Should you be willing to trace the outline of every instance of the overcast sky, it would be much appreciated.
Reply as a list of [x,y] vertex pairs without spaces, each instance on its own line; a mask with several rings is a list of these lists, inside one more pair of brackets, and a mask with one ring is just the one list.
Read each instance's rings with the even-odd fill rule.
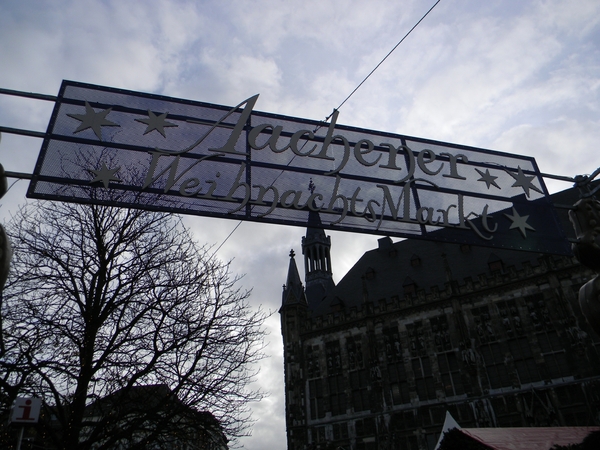
[[[56,95],[62,79],[85,82],[232,106],[259,92],[256,110],[318,120],[329,115],[436,1],[434,0],[342,1],[312,0],[294,1],[258,0],[250,1],[2,0],[0,7],[0,87]],[[600,164],[600,3],[596,0],[485,0],[442,0],[437,7],[341,109],[337,123],[536,157],[541,172],[571,176],[593,172]],[[302,228],[243,223],[217,253],[223,260],[234,258],[233,271],[245,273],[244,286],[253,288],[252,302],[276,313],[266,322],[271,333],[267,350],[270,357],[262,365],[259,383],[272,394],[254,407],[254,436],[240,440],[247,450],[285,449],[285,432],[282,347],[278,313],[291,247],[300,255]],[[0,125],[45,132],[53,104],[0,95]],[[334,277],[337,282],[365,250],[376,247],[377,236],[331,232]],[[0,146],[0,160],[6,170],[31,173],[42,141],[3,134]],[[186,219],[199,241],[220,245],[238,222],[195,217]],[[6,219],[25,199],[26,181],[19,181],[1,202],[0,215]],[[551,193],[569,187],[568,183],[548,181]]]

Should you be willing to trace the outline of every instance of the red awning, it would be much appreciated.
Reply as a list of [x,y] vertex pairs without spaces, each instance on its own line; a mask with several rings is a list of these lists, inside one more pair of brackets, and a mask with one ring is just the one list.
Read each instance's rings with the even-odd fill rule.
[[571,444],[581,443],[588,434],[594,431],[600,431],[600,427],[536,427],[534,428],[462,428],[460,431],[476,440],[497,450],[547,450],[556,444],[564,446]]

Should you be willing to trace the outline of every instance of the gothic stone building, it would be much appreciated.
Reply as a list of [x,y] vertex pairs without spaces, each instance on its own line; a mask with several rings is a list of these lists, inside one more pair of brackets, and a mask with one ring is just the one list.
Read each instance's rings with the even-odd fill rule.
[[[329,237],[322,231],[317,213],[312,214],[302,248],[306,276],[303,285],[292,253],[280,311],[284,348],[287,437],[289,450],[316,449],[401,449],[414,450],[434,449],[447,410],[462,427],[573,426],[600,425],[600,338],[591,331],[578,306],[577,295],[579,287],[594,275],[571,258],[464,245],[408,240],[393,242],[388,238],[379,239],[377,248],[366,253],[337,285],[333,285]],[[572,205],[576,199],[561,199],[557,202]]]

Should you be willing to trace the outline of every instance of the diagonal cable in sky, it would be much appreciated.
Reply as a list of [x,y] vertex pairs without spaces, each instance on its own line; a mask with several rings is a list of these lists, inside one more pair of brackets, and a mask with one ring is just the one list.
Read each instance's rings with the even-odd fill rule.
[[421,18],[388,53],[375,67],[357,86],[341,103],[338,107],[334,109],[330,115],[326,117],[325,121],[327,121],[331,118],[335,111],[339,110],[350,98],[367,80],[383,63],[396,49],[411,33],[425,18],[437,5],[442,0],[437,0],[436,2]]

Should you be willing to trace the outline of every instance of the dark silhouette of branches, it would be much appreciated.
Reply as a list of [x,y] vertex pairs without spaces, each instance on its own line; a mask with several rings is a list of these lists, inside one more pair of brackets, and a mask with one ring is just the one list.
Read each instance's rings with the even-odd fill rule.
[[44,434],[56,447],[66,449],[109,448],[144,429],[142,447],[173,431],[175,417],[181,419],[181,407],[160,409],[164,402],[141,401],[134,415],[129,409],[120,416],[119,407],[98,413],[98,400],[117,395],[125,396],[141,386],[166,386],[180,404],[194,411],[207,411],[214,414],[230,439],[247,434],[251,424],[248,403],[262,399],[263,394],[248,387],[256,373],[254,363],[263,358],[264,312],[252,310],[247,302],[250,292],[237,288],[239,278],[231,275],[228,264],[209,257],[208,249],[197,244],[178,218],[160,213],[102,206],[39,202],[22,209],[8,227],[14,250],[12,269],[2,300],[2,345],[0,356],[0,387],[5,407],[17,395],[34,395],[43,398],[45,411]]

